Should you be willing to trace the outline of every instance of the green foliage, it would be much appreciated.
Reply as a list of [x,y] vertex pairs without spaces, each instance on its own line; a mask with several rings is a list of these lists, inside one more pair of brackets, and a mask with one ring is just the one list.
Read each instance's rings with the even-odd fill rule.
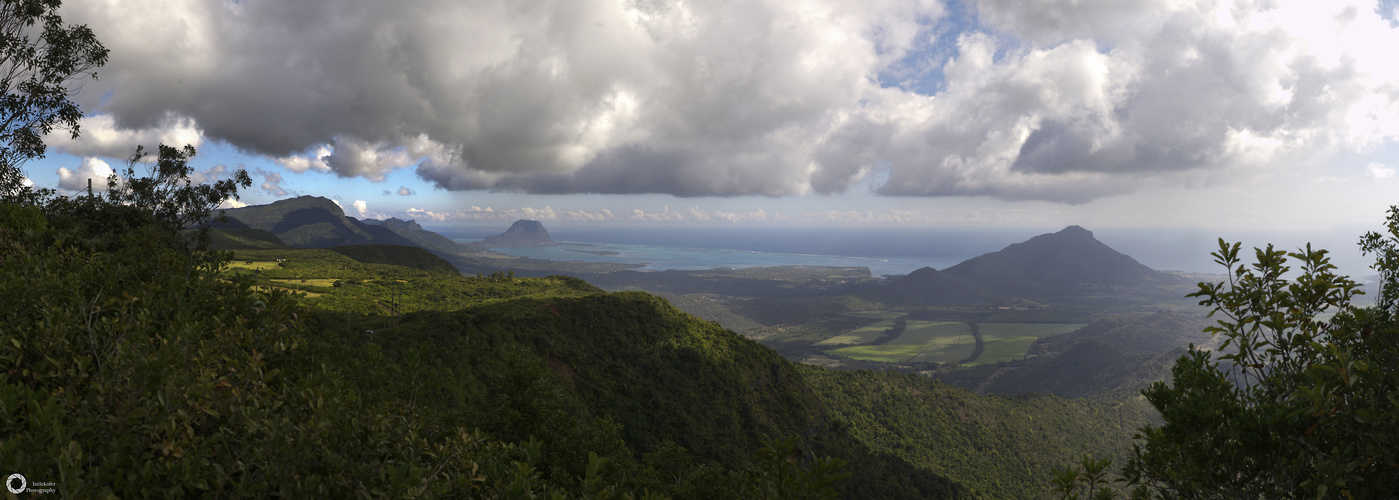
[[348,496],[374,493],[408,495],[471,482],[469,462],[449,458],[484,445],[479,437],[461,433],[431,443],[400,425],[403,417],[360,401],[328,372],[285,373],[282,368],[306,346],[298,327],[301,308],[286,293],[262,293],[214,279],[210,267],[188,269],[181,247],[150,244],[164,240],[153,226],[133,232],[102,252],[92,252],[57,233],[51,241],[18,240],[6,226],[0,230],[0,295],[8,305],[0,315],[0,363],[12,369],[0,376],[0,468],[56,482],[62,495],[72,497],[223,494],[234,496]]
[[1081,497],[1094,500],[1107,500],[1118,498],[1117,492],[1109,487],[1111,483],[1108,479],[1108,466],[1112,463],[1110,459],[1093,460],[1089,454],[1084,454],[1080,463],[1076,465],[1055,471],[1053,481],[1052,493],[1058,494],[1060,500],[1077,500]]
[[449,262],[422,248],[397,245],[351,245],[332,247],[327,249],[347,256],[359,262],[368,263],[395,265],[453,276],[460,276],[460,272]]
[[[837,458],[807,458],[796,448],[797,438],[766,440],[763,447],[755,453],[756,466],[752,478],[750,498],[775,499],[795,499],[831,500],[838,498],[837,491],[831,486],[834,482],[851,477],[849,473],[840,471],[845,467],[845,462]],[[808,462],[804,467],[802,462]]]
[[[1225,337],[1218,358],[1198,349],[1179,359],[1172,371],[1172,384],[1156,383],[1144,393],[1165,419],[1161,427],[1144,427],[1123,476],[1166,497],[1194,498],[1222,496],[1283,498],[1324,497],[1379,498],[1399,490],[1399,408],[1395,390],[1399,385],[1399,331],[1393,314],[1399,274],[1399,209],[1390,209],[1388,239],[1371,232],[1362,241],[1362,250],[1378,256],[1375,268],[1382,276],[1379,307],[1360,310],[1349,303],[1359,292],[1356,282],[1335,274],[1325,251],[1308,248],[1293,253],[1255,248],[1255,264],[1244,266],[1238,257],[1239,245],[1221,242],[1215,259],[1230,272],[1226,283],[1201,283],[1195,295],[1221,319],[1206,330]],[[1300,263],[1299,274],[1288,280],[1288,257]],[[1338,311],[1328,323],[1315,318],[1326,311]]]
[[211,239],[209,248],[216,250],[245,250],[268,249],[283,249],[290,248],[273,234],[266,231],[249,228],[226,228],[209,229],[209,235]]
[[196,150],[188,144],[181,149],[161,144],[158,148],[158,154],[150,166],[149,175],[142,177],[136,176],[136,164],[146,161],[147,154],[140,145],[128,160],[124,175],[119,177],[114,173],[108,180],[108,189],[102,198],[111,206],[126,206],[152,215],[171,230],[176,231],[206,223],[210,220],[214,209],[227,199],[237,199],[237,189],[251,186],[251,180],[245,170],[238,170],[231,179],[224,179],[206,184],[193,184],[189,177],[194,170],[187,162],[196,155]]
[[107,51],[86,26],[65,25],[58,13],[61,0],[9,0],[0,5],[0,67],[6,68],[0,79],[0,145],[0,202],[32,203],[38,195],[23,185],[21,167],[29,159],[43,157],[47,150],[42,138],[57,128],[68,128],[75,139],[82,114],[78,106],[68,98],[82,82],[107,61]]
[[1011,397],[981,396],[918,375],[868,371],[838,371],[807,366],[802,372],[834,419],[841,421],[852,437],[876,452],[901,457],[916,467],[931,470],[962,483],[991,498],[1034,498],[1043,494],[1043,479],[1053,469],[1074,461],[1085,451],[1111,458],[1124,458],[1131,441],[1132,430],[1151,421],[1151,409],[1140,398],[1114,401],[1068,400],[1048,395],[1033,394]]

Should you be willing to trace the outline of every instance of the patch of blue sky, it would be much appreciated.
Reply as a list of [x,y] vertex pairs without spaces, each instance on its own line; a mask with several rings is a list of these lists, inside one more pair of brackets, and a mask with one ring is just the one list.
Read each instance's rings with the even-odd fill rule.
[[1399,28],[1399,0],[1379,0],[1376,5],[1375,12],[1382,18],[1389,22],[1390,28]]
[[946,14],[943,18],[923,20],[924,26],[912,49],[878,75],[879,84],[884,88],[894,87],[924,95],[934,95],[943,90],[945,84],[942,70],[947,61],[956,55],[958,37],[965,32],[981,30],[974,7],[960,0],[949,0],[946,4]]

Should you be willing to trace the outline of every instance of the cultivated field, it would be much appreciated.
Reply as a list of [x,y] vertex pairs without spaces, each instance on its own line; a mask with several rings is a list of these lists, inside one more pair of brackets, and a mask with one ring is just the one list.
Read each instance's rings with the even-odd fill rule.
[[1036,339],[1076,331],[1085,324],[1009,323],[979,323],[979,327],[984,344],[984,351],[977,360],[967,364],[969,366],[1021,359]]
[[313,292],[292,288],[277,286],[265,286],[265,285],[261,288],[277,289],[298,294],[304,295],[308,298],[315,298],[323,296],[325,294],[321,293]]
[[305,279],[271,279],[270,281],[274,282],[285,283],[293,285],[301,285],[323,287],[332,287],[334,282],[339,280],[332,278],[307,278]]
[[894,326],[894,319],[886,319],[873,324],[835,336],[817,343],[817,345],[854,345],[870,343],[884,335],[885,331]]
[[279,267],[277,262],[273,261],[233,261],[228,264],[229,270],[261,270],[276,269]]
[[891,311],[875,310],[870,310],[868,311],[850,312],[845,314],[848,316],[863,318],[867,318],[893,320],[908,313]]
[[925,362],[956,362],[970,355],[974,348],[974,340],[970,327],[967,323],[954,322],[908,321],[906,330],[901,336],[882,345],[865,345],[846,347],[829,351],[827,353],[863,360],[899,363],[912,361]]

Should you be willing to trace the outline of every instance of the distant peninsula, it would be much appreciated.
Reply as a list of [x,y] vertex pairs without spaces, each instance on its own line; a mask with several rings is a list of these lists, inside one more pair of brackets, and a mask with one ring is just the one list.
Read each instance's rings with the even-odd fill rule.
[[557,244],[549,236],[542,223],[538,221],[521,219],[514,222],[507,231],[499,235],[490,236],[482,240],[479,245],[489,247],[536,246],[553,245]]

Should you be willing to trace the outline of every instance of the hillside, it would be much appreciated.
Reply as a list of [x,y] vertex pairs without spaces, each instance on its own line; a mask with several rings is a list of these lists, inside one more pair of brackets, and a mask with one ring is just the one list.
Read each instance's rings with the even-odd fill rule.
[[210,228],[209,233],[211,239],[210,248],[216,250],[242,250],[265,249],[281,249],[290,248],[281,241],[276,235],[264,230],[249,228],[225,227],[216,229]]
[[988,394],[1012,395],[1030,393],[1048,393],[1067,398],[1114,398],[1133,397],[1152,382],[1169,378],[1170,368],[1188,345],[1208,346],[1214,339],[1202,330],[1205,323],[1198,318],[1178,312],[1159,311],[1154,313],[1113,315],[1095,321],[1074,332],[1037,339],[1029,348],[1024,359],[938,373],[933,376],[947,382]]
[[893,280],[883,287],[875,288],[861,295],[867,298],[887,305],[923,307],[934,306],[988,306],[1008,304],[1016,300],[1003,294],[991,291],[956,275],[935,270],[929,267],[924,267]]
[[385,227],[365,224],[346,216],[342,208],[329,199],[309,195],[277,201],[267,205],[243,207],[224,211],[227,217],[252,228],[271,232],[287,245],[296,248],[324,248],[342,245],[383,244],[394,245],[419,246]]
[[1094,238],[1092,232],[1078,226],[1070,226],[1058,232],[1036,236],[1027,241],[1010,245],[1004,249],[967,260],[942,271],[989,289],[1014,296],[1037,298],[1066,293],[1070,294],[1107,287],[1136,287],[1167,282],[1168,277],[1139,263],[1129,256],[1119,253]]
[[439,234],[425,229],[414,220],[405,221],[395,218],[390,218],[385,220],[369,219],[359,220],[363,224],[371,226],[380,226],[385,228],[423,248],[442,254],[452,255],[489,254],[489,250],[473,245],[457,243]]
[[[994,498],[1035,498],[1050,469],[1070,462],[1085,450],[1101,456],[1126,448],[1132,428],[1146,422],[1146,413],[1136,403],[1069,401],[1049,396],[1010,399],[979,396],[922,378],[881,372],[838,372],[792,364],[758,343],[683,313],[652,295],[621,291],[539,299],[525,297],[452,311],[407,314],[395,328],[374,327],[373,337],[394,339],[380,344],[363,335],[349,337],[349,345],[374,346],[362,354],[338,358],[356,361],[344,369],[359,386],[377,386],[376,394],[414,400],[424,418],[440,418],[443,426],[467,421],[507,440],[535,435],[546,442],[579,442],[621,453],[617,439],[637,458],[665,452],[694,465],[713,461],[734,468],[750,461],[752,444],[766,435],[798,435],[816,454],[846,458],[855,477],[839,487],[851,498],[942,498],[964,496],[968,487]],[[333,332],[343,328],[340,314],[317,315],[320,329]],[[578,460],[583,447],[550,459],[563,464]],[[852,399],[852,394],[878,395],[874,400]],[[410,366],[422,366],[412,374],[395,371]],[[911,449],[896,442],[916,443]]]
[[[315,329],[326,332],[368,332],[326,338],[338,349],[350,349],[330,364],[355,360],[341,369],[360,387],[374,387],[378,398],[407,397],[422,418],[458,419],[511,438],[532,435],[550,441],[583,442],[600,449],[625,450],[640,461],[653,454],[667,454],[692,469],[712,460],[731,470],[749,462],[753,440],[765,435],[799,435],[815,453],[847,458],[856,477],[840,488],[851,498],[938,497],[971,488],[997,498],[1032,498],[1041,490],[1039,475],[1076,457],[1073,444],[1103,457],[1112,450],[1103,440],[1125,440],[1130,434],[1083,423],[1082,419],[1103,417],[1120,401],[1076,402],[1050,397],[1011,400],[984,397],[947,385],[898,389],[893,400],[852,404],[839,387],[868,383],[905,387],[904,376],[892,373],[808,371],[755,342],[681,312],[657,297],[634,292],[602,293],[581,281],[563,278],[403,277],[403,284],[371,280],[334,287],[324,283],[341,271],[336,265],[316,265],[315,249],[280,253],[291,265],[261,272],[262,277],[316,294],[306,302],[326,312],[313,316]],[[959,408],[979,414],[1046,415],[1041,420],[1013,417],[987,429],[980,419],[938,419],[933,446],[955,458],[1003,447],[1018,458],[999,466],[989,461],[977,467],[956,467],[928,458],[928,449],[900,457],[909,450],[890,446],[879,433],[859,433],[849,424],[869,417],[879,426],[914,425],[912,420],[882,421],[905,409],[887,405],[905,397],[913,405],[937,403],[921,413]],[[1054,436],[1058,445],[1039,452],[1037,442],[1023,437],[1041,432]],[[404,315],[393,319],[383,307],[392,296]],[[1006,477],[1036,478],[1014,487],[1003,484]],[[348,325],[343,311],[372,311],[370,316],[355,315]],[[277,255],[269,252],[242,252],[240,258]],[[306,276],[309,282],[282,281],[284,276]],[[559,463],[572,463],[573,455],[556,458]],[[421,366],[416,374],[396,371]]]
[[890,453],[915,465],[965,482],[989,498],[1044,498],[1047,482],[1042,471],[1067,466],[1085,453],[1121,463],[1131,446],[1133,431],[1157,418],[1151,406],[1139,397],[1112,401],[1066,400],[1052,395],[1036,394],[1012,397],[982,396],[919,375],[861,370],[839,371],[810,367],[803,370],[827,410],[855,439],[878,452]]
[[327,249],[345,255],[359,262],[375,264],[386,264],[400,266],[448,275],[460,275],[459,271],[449,262],[422,248],[397,245],[346,245]]

